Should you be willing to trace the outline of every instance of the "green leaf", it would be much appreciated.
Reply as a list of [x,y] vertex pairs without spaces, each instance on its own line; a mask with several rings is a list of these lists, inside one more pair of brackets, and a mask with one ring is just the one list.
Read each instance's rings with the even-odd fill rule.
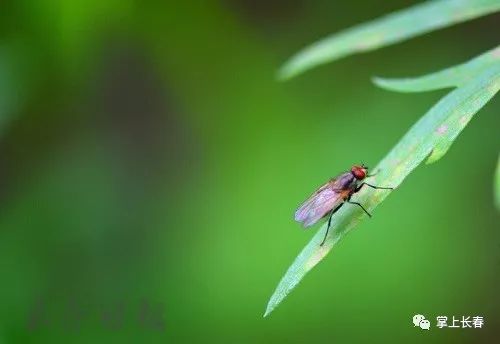
[[[500,88],[500,64],[491,66],[465,84],[452,91],[445,96],[436,104],[415,124],[378,165],[375,169],[378,173],[373,180],[373,184],[397,187],[408,175],[412,171],[427,158],[431,161],[436,161],[446,152],[452,142],[464,128],[473,116],[480,109],[491,99]],[[326,230],[325,223],[292,264],[278,285],[267,306],[264,316],[268,315],[288,294],[313,267],[322,260],[337,242],[341,239],[361,221],[367,217],[359,207],[343,207],[333,216],[330,233],[324,245],[320,246]],[[366,189],[360,191],[358,198],[368,211],[372,211],[393,191]]]
[[[434,134],[435,138],[434,148],[425,163],[432,163],[440,159],[447,151],[455,139],[472,118],[474,114],[488,102],[498,91],[500,87],[500,63],[486,70],[470,83],[458,88],[450,93],[433,107],[430,112],[434,111],[439,113],[441,110],[439,105],[456,107],[443,121]],[[444,100],[451,100],[445,104]]]
[[499,156],[496,169],[494,185],[494,191],[495,203],[498,210],[500,211],[500,154]]
[[438,72],[423,76],[414,78],[392,79],[381,78],[377,77],[373,78],[373,82],[378,86],[385,89],[402,92],[420,92],[460,86],[464,84],[491,66],[500,62],[500,46],[495,48],[463,64],[451,67]]
[[485,15],[500,10],[500,0],[477,0],[473,1],[455,0],[437,0],[422,3],[393,13],[363,24],[358,25],[325,38],[305,48],[288,60],[278,73],[279,79],[288,79],[316,66],[330,62],[355,53],[370,51],[402,41],[419,35]]

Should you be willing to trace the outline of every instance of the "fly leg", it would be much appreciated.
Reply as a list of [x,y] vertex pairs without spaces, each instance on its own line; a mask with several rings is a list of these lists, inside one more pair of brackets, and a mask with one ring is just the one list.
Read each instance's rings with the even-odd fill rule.
[[382,187],[373,185],[365,182],[366,183],[362,183],[365,184],[370,187],[376,189],[381,189],[392,190],[395,188],[391,187]]
[[392,190],[395,188],[389,187],[383,187],[377,186],[364,182],[363,181],[354,191],[354,193],[358,192],[364,185],[366,185],[372,188],[377,189],[381,189]]
[[361,207],[366,214],[370,217],[371,217],[371,215],[360,203],[352,201],[350,201],[352,194],[356,193],[365,185],[366,185],[374,189],[379,189],[392,190],[395,188],[389,187],[383,187],[377,186],[364,182],[355,188],[351,195],[347,198],[346,202],[348,203],[357,205]]
[[[351,196],[349,196],[349,198],[345,201],[348,203],[357,205],[361,207],[366,214],[370,217],[372,216],[360,203],[352,201],[350,201]],[[361,187],[363,185],[362,183]]]
[[366,214],[370,217],[372,216],[360,203],[351,201],[347,201],[347,203],[354,204],[360,206]]
[[327,229],[323,240],[320,245],[322,247],[325,242],[331,225],[331,220],[334,213],[340,209],[340,207],[345,203],[343,202],[342,202],[335,208],[331,211],[328,221]]

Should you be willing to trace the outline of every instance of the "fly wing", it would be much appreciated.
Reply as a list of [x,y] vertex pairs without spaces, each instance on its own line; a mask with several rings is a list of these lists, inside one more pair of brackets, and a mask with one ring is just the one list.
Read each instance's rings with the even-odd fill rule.
[[314,224],[336,206],[341,203],[343,199],[342,195],[342,191],[335,188],[335,181],[331,181],[321,187],[307,200],[299,207],[295,214],[295,220],[302,223],[304,227],[308,227]]

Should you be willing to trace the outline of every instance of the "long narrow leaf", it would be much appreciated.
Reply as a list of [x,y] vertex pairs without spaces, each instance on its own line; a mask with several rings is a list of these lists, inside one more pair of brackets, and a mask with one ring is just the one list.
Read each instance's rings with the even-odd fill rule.
[[299,52],[286,62],[279,72],[279,78],[288,79],[316,66],[330,62],[352,54],[374,50],[386,46],[442,28],[495,12],[500,10],[500,1],[496,0],[436,0],[422,3],[396,12],[332,35],[317,42]]
[[499,46],[463,64],[451,67],[435,73],[413,78],[391,79],[381,78],[377,77],[373,78],[373,82],[378,86],[385,89],[402,92],[420,92],[452,87],[457,87],[466,83],[472,78],[474,78],[483,71],[491,66],[500,62],[500,46]]

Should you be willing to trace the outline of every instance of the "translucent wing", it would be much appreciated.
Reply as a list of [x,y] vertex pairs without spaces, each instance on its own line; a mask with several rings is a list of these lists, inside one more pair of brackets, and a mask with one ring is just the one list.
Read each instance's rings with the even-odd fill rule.
[[322,186],[307,200],[299,207],[295,214],[295,220],[302,223],[304,227],[308,227],[314,224],[324,216],[331,210],[343,201],[343,194],[342,190],[336,189],[336,181],[331,181]]

